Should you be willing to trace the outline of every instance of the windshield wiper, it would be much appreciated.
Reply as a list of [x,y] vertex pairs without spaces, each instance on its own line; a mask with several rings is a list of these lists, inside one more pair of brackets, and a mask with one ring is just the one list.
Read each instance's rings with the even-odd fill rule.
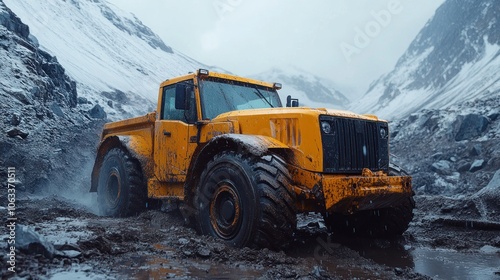
[[274,108],[273,104],[267,100],[260,90],[256,87],[253,88],[257,91],[254,91],[254,93],[256,93],[260,98],[265,100],[267,104],[268,104],[272,107],[270,108]]

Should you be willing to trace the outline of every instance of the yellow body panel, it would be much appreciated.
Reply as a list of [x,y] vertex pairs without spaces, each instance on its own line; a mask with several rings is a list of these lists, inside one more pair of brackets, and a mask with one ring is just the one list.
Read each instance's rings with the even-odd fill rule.
[[153,178],[148,181],[148,196],[151,198],[175,198],[183,200],[184,196],[184,182],[161,182],[156,179],[157,178]]
[[[325,115],[370,121],[385,122],[372,115],[361,115],[346,111],[318,108],[276,108],[241,110],[224,113],[211,120],[202,120],[201,102],[198,79],[208,76],[193,73],[165,81],[161,85],[159,90],[157,114],[153,113],[137,118],[106,124],[102,136],[103,140],[112,136],[124,137],[128,139],[127,147],[140,158],[145,176],[148,183],[148,196],[154,198],[173,198],[184,199],[184,187],[194,178],[187,178],[191,168],[196,168],[193,163],[205,146],[220,135],[233,135],[236,140],[240,134],[246,136],[242,141],[250,141],[249,145],[262,146],[270,152],[287,150],[287,167],[292,177],[293,185],[287,187],[294,190],[297,196],[297,206],[299,211],[344,212],[387,206],[398,200],[412,195],[410,177],[389,176],[382,172],[373,172],[366,170],[361,174],[324,174],[322,139],[319,116]],[[163,93],[163,87],[190,79],[194,85],[198,122],[190,124],[176,120],[161,120]],[[273,84],[226,74],[210,72],[209,76],[273,88]]]
[[210,122],[205,125],[201,128],[200,139],[201,137],[200,142],[207,142],[213,138],[220,135],[225,134],[235,133],[235,129],[233,123],[231,122]]
[[153,154],[154,131],[154,122],[156,118],[156,113],[154,112],[143,116],[124,120],[105,124],[103,130],[101,138],[102,138],[101,144],[107,139],[114,136],[121,138],[121,142],[131,150],[137,159],[142,162],[144,172],[146,176],[150,176],[154,174],[153,165],[151,161]]
[[216,120],[224,120],[233,121],[237,120],[241,134],[252,135],[261,135],[273,138],[288,146],[292,150],[295,155],[295,160],[294,164],[302,167],[307,170],[316,171],[322,170],[322,163],[321,136],[319,130],[319,116],[320,112],[314,109],[304,108],[275,108],[271,109],[262,109],[235,111],[218,116]]

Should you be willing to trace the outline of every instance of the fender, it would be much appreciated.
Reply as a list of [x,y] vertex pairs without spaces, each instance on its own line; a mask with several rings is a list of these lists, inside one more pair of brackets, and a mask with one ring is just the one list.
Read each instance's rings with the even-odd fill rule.
[[139,135],[127,135],[125,136],[110,136],[101,141],[97,153],[96,160],[93,167],[91,181],[91,187],[90,192],[97,192],[97,185],[99,174],[99,169],[107,152],[112,149],[118,147],[129,153],[131,157],[135,158],[140,163],[144,177],[147,178],[154,175],[154,163],[150,160],[152,157],[152,149],[151,140]]
[[287,145],[281,142],[274,138],[266,136],[258,135],[229,134],[222,134],[212,139],[202,148],[201,154],[207,151],[223,145],[228,145],[233,148],[237,148],[237,150],[243,150],[252,154],[259,157],[265,155],[269,149],[285,148],[285,149],[289,148]]
[[217,154],[224,151],[236,151],[242,153],[248,153],[258,157],[263,156],[271,152],[278,154],[284,158],[288,158],[293,153],[287,153],[290,151],[289,146],[271,137],[259,135],[226,134],[223,134],[213,138],[207,143],[197,152],[195,153],[196,159],[191,161],[189,172],[186,177],[192,179],[185,184],[185,197],[188,199],[192,198],[194,194],[193,192],[200,174],[208,161]]

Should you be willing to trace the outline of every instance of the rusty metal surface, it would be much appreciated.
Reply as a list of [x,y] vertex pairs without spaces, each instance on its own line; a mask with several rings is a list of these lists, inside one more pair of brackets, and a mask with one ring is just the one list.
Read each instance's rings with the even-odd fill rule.
[[294,184],[294,189],[298,200],[297,205],[299,212],[308,212],[312,211],[323,212],[335,212],[348,213],[363,210],[384,208],[389,207],[394,204],[398,204],[400,200],[405,199],[413,195],[411,184],[411,177],[407,176],[389,176],[382,171],[374,172],[364,169],[362,174],[353,176],[339,175],[332,175],[313,172],[301,169],[299,167],[288,165]]
[[234,111],[219,115],[213,122],[231,121],[238,124],[240,133],[247,135],[256,135],[268,137],[281,143],[294,154],[293,160],[295,165],[301,166],[304,169],[319,172],[323,170],[322,158],[323,158],[319,120],[319,115],[327,112],[324,110],[305,108],[269,108],[265,109],[258,109]]
[[180,200],[184,200],[184,182],[160,182],[155,178],[151,178],[148,182],[148,197],[153,198],[175,198]]
[[399,204],[400,201],[413,195],[411,184],[411,177],[407,176],[388,176],[382,172],[374,173],[368,171],[359,176],[340,177],[336,176],[324,176],[321,181],[324,197],[326,212],[335,212],[350,213],[361,210],[376,209],[389,207],[394,204]]

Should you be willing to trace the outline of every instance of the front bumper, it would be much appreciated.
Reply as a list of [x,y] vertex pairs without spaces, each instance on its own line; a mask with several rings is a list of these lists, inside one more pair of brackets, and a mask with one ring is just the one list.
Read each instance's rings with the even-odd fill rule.
[[413,195],[410,176],[389,176],[382,172],[378,172],[374,173],[365,168],[361,176],[347,176],[323,175],[319,184],[322,188],[324,200],[325,209],[327,213],[337,212],[338,213],[353,213],[359,211],[365,210],[387,208],[392,206],[401,204],[401,201],[407,199]]

